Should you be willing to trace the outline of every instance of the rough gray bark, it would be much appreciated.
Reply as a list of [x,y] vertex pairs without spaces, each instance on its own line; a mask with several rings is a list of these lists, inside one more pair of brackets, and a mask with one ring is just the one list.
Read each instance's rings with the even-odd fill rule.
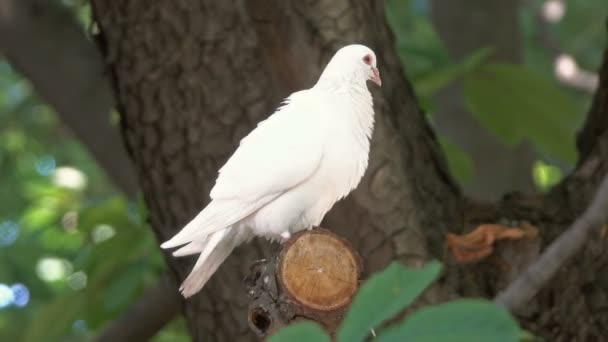
[[[370,1],[340,1],[288,2],[279,6],[277,17],[284,14],[291,20],[282,22],[288,27],[270,27],[268,34],[261,30],[264,24],[248,14],[245,2],[179,1],[168,3],[141,1],[118,2],[101,0],[93,2],[97,19],[106,42],[107,60],[115,76],[115,84],[128,146],[132,152],[150,212],[150,221],[160,241],[168,238],[204,206],[217,169],[253,125],[271,112],[281,99],[297,86],[309,86],[333,52],[345,42],[361,42],[369,44],[378,51],[383,78],[382,92],[376,92],[377,123],[368,175],[355,194],[334,208],[324,225],[333,228],[353,242],[367,261],[365,269],[369,272],[376,271],[397,256],[408,262],[419,262],[429,257],[423,231],[432,225],[437,239],[447,227],[436,222],[449,222],[455,214],[455,206],[421,206],[420,203],[454,203],[457,192],[445,173],[436,141],[415,102],[392,46],[392,37],[384,21],[382,4]],[[246,297],[241,282],[250,262],[268,251],[261,242],[254,242],[231,257],[201,294],[186,302],[185,311],[191,332],[196,340],[249,340],[251,336],[246,323]],[[263,49],[259,41],[277,39],[271,35],[284,29],[302,33],[297,46],[281,40],[287,51],[303,51],[302,55]],[[177,276],[183,279],[191,263],[169,257],[167,261]],[[288,76],[282,76],[277,67],[284,65]],[[290,75],[303,84],[289,84]],[[271,61],[267,53],[278,53]],[[339,231],[357,226],[359,230]],[[306,70],[314,70],[312,78]]]
[[129,196],[135,196],[138,189],[131,162],[128,157],[118,131],[111,123],[110,116],[114,103],[111,87],[104,73],[104,66],[99,52],[91,41],[86,38],[83,30],[70,12],[55,1],[41,0],[0,0],[0,51],[13,67],[29,80],[40,97],[53,107],[63,122],[86,147],[115,185]]
[[[280,99],[296,88],[310,86],[322,67],[337,48],[347,43],[362,42],[376,50],[383,79],[383,89],[374,91],[377,122],[372,145],[370,165],[363,182],[353,194],[335,206],[323,224],[349,239],[362,256],[366,273],[377,271],[395,258],[410,264],[418,264],[432,257],[443,257],[443,235],[447,230],[461,232],[474,228],[477,224],[497,222],[502,219],[529,221],[540,228],[543,245],[558,235],[587,204],[608,160],[597,140],[590,141],[586,161],[561,185],[546,196],[510,195],[495,203],[474,202],[462,197],[447,172],[435,138],[418,107],[394,50],[392,36],[385,23],[382,2],[345,0],[228,2],[205,0],[184,0],[168,2],[94,0],[95,17],[100,26],[102,47],[113,76],[125,136],[135,162],[149,210],[151,225],[160,241],[169,238],[204,206],[217,170],[248,131],[276,107]],[[577,268],[569,264],[521,318],[524,325],[551,341],[586,340],[606,333],[602,306],[608,303],[602,277],[606,256],[597,240],[591,242],[577,261]],[[268,256],[272,248],[261,241],[255,241],[233,254],[202,292],[185,302],[184,311],[194,340],[231,341],[249,341],[254,337],[248,330],[246,317],[247,299],[242,280],[251,262],[262,256]],[[447,262],[447,272],[439,286],[427,296],[426,301],[444,300],[459,295],[477,295],[492,297],[526,264],[536,256],[534,248],[530,248],[519,263],[502,272],[496,266],[497,256],[476,266],[462,267]],[[176,259],[167,255],[167,262],[177,278],[185,278],[193,260]],[[598,118],[606,117],[606,103],[594,106],[590,127],[601,123]],[[496,254],[519,253],[524,246],[515,242]]]
[[[463,101],[462,82],[456,81],[439,91],[435,98],[437,105],[435,119],[437,131],[467,152],[473,161],[474,179],[463,186],[465,193],[477,198],[487,200],[496,200],[509,191],[534,192],[535,188],[532,177],[532,165],[538,155],[531,144],[526,142],[516,147],[510,147],[506,145],[479,123],[467,109]],[[519,63],[522,58],[522,46],[519,19],[520,1],[484,0],[457,0],[447,1],[433,0],[432,3],[431,20],[450,55],[456,61],[460,61],[482,47],[491,47],[494,51],[490,57],[492,61]]]

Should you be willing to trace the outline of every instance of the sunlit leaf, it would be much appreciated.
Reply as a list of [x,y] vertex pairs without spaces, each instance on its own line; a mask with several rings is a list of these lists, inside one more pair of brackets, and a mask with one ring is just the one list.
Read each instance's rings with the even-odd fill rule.
[[74,251],[80,248],[84,240],[84,235],[78,232],[73,232],[69,233],[62,229],[57,227],[48,227],[41,231],[40,237],[40,242],[46,250],[54,251],[58,251],[60,250],[67,251],[71,250]]
[[59,218],[59,213],[51,208],[45,207],[38,207],[30,209],[26,212],[22,218],[22,225],[27,229],[36,229],[45,228],[57,222]]
[[546,190],[558,183],[562,179],[563,175],[562,171],[558,167],[545,163],[542,161],[536,161],[533,166],[533,177],[534,181],[538,188],[542,190]]

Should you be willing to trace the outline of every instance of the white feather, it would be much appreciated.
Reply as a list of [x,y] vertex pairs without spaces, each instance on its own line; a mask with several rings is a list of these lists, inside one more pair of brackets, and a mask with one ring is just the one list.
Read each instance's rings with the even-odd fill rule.
[[161,248],[172,248],[197,240],[203,239],[208,235],[231,226],[249,215],[277,196],[264,196],[254,201],[230,200],[213,200],[178,233],[172,238],[161,245]]
[[266,120],[261,122],[252,132],[241,141],[240,146],[221,169],[215,185],[210,194],[212,199],[240,199],[246,201],[256,200],[261,197],[281,193],[306,180],[315,170],[322,156],[325,131],[322,109],[309,92],[304,91],[292,94],[278,110]]
[[188,244],[173,252],[174,257],[200,253],[195,266],[180,288],[185,298],[199,291],[236,246],[255,236],[263,236],[273,240],[281,240],[292,233],[318,225],[334,203],[350,193],[359,183],[368,164],[369,142],[373,127],[372,99],[366,84],[372,72],[369,64],[362,63],[363,56],[371,54],[375,63],[375,56],[372,51],[362,45],[352,45],[339,50],[327,66],[316,85],[310,89],[292,94],[279,109],[242,140],[238,148],[221,169],[210,195],[212,201],[175,236],[161,245],[162,249]]
[[232,228],[228,228],[210,235],[207,242],[191,272],[181,285],[179,289],[184,297],[188,297],[200,290],[209,278],[230,253],[234,247],[232,240],[224,238],[228,235],[231,235]]
[[207,239],[200,241],[195,240],[177,250],[172,253],[173,256],[178,257],[186,256],[194,254],[201,253],[204,249],[207,243]]

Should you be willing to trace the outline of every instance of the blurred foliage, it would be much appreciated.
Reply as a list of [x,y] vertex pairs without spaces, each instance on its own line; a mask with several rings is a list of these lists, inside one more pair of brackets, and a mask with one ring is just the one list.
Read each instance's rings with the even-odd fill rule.
[[[156,241],[146,222],[140,203],[135,199],[128,199],[113,187],[91,157],[66,127],[61,125],[55,113],[38,98],[29,84],[13,71],[6,62],[0,61],[0,222],[0,285],[24,284],[30,293],[24,295],[24,306],[17,305],[16,298],[0,300],[0,341],[76,341],[89,340],[139,296],[144,288],[155,283],[165,269]],[[160,341],[187,340],[186,328],[181,320],[177,320],[156,337]],[[70,4],[85,26],[89,20],[89,8],[82,2]]]
[[[390,25],[395,33],[397,49],[403,65],[420,101],[421,106],[430,115],[431,123],[434,108],[432,98],[441,89],[455,80],[463,80],[465,103],[468,109],[483,126],[512,148],[524,141],[532,141],[544,163],[560,168],[560,176],[572,167],[576,159],[575,135],[583,120],[590,104],[590,94],[560,85],[554,75],[554,57],[545,45],[558,46],[566,53],[574,57],[580,67],[595,73],[600,64],[603,51],[606,47],[605,3],[601,0],[581,2],[566,2],[565,15],[558,23],[541,27],[538,15],[544,2],[540,0],[526,2],[521,8],[520,15],[524,60],[521,65],[491,63],[486,58],[492,51],[492,47],[482,47],[462,60],[453,60],[442,43],[429,20],[430,4],[428,0],[386,0],[386,14]],[[446,154],[450,168],[460,182],[465,183],[473,178],[473,164],[468,155],[445,137],[440,137],[440,142]],[[530,170],[540,190],[547,190],[546,184],[540,184],[534,170]]]
[[[390,266],[368,279],[357,293],[350,308],[337,332],[337,342],[354,342],[367,341],[372,334],[378,342],[433,342],[437,341],[446,342],[488,341],[501,342],[517,342],[529,337],[519,327],[515,320],[506,309],[484,300],[461,299],[438,305],[425,307],[416,311],[404,320],[385,327],[383,324],[405,309],[429,287],[439,276],[442,266],[436,262],[431,262],[421,269],[414,269],[406,267],[394,261]],[[270,342],[321,342],[330,341],[329,337],[317,324],[310,322],[294,323],[279,331],[270,338]]]
[[154,283],[165,267],[156,244],[136,201],[128,200],[113,188],[82,147],[66,129],[59,124],[54,114],[36,98],[27,84],[22,80],[3,61],[0,65],[0,121],[0,163],[1,181],[0,204],[0,234],[9,227],[16,237],[9,240],[5,231],[0,241],[0,283],[9,284],[19,283],[28,286],[30,298],[25,307],[9,306],[0,311],[0,340],[34,341],[67,339],[82,340],[107,323],[133,301],[145,286]]
[[[0,62],[0,250],[0,341],[78,341],[90,339],[138,297],[144,287],[155,282],[165,267],[141,208],[142,204],[127,198],[111,186],[100,169],[66,127],[62,126],[53,112],[33,93],[29,84],[16,74],[6,62]],[[532,1],[522,8],[521,15],[525,61],[522,65],[490,64],[486,58],[492,51],[491,47],[481,49],[458,61],[451,59],[429,21],[429,2],[425,0],[386,0],[387,16],[395,34],[399,55],[424,109],[432,120],[434,94],[454,80],[464,80],[466,104],[478,120],[489,130],[512,147],[526,138],[535,144],[542,156],[531,171],[540,189],[545,190],[558,181],[575,160],[574,135],[589,105],[590,95],[558,85],[553,75],[553,57],[539,41],[539,28],[534,15],[542,1]],[[581,67],[593,71],[599,64],[605,43],[605,0],[569,2],[564,20],[548,28],[560,46],[575,58]],[[473,168],[469,155],[444,137],[439,137],[453,172],[461,182],[473,179]],[[156,341],[173,341],[188,340],[184,323],[180,318],[158,333]],[[90,11],[85,0],[64,0],[87,30],[90,23]],[[461,311],[458,303],[451,306],[420,311],[420,315],[434,315],[441,310]],[[24,284],[30,292],[11,292],[9,286]],[[376,325],[371,317],[357,319],[361,323]],[[315,334],[315,327],[303,327],[311,334]],[[407,306],[408,299],[398,304]],[[360,309],[361,314],[373,312]],[[376,320],[385,318],[378,313]]]
[[515,146],[521,143],[526,139],[533,141],[538,149],[544,154],[549,155],[571,164],[575,162],[576,153],[574,143],[574,135],[580,124],[584,111],[575,104],[564,91],[529,68],[523,66],[494,63],[490,63],[479,67],[465,77],[464,84],[464,92],[465,102],[469,110],[485,127],[510,146]]

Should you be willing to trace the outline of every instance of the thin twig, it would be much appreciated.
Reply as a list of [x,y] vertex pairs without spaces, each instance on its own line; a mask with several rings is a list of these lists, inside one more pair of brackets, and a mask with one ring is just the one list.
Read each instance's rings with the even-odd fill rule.
[[559,236],[533,264],[501,293],[495,298],[495,302],[512,311],[519,309],[531,299],[556,273],[584,244],[592,232],[605,224],[608,219],[608,176],[605,176],[591,203],[584,213],[563,233]]

